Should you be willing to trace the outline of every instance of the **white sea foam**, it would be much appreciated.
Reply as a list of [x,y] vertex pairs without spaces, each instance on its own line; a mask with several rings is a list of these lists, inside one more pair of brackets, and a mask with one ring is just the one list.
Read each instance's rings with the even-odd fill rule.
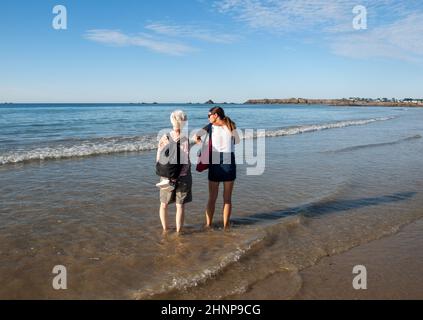
[[[96,139],[84,141],[77,141],[73,143],[64,145],[60,144],[46,147],[41,147],[25,150],[9,151],[0,155],[0,165],[13,164],[31,161],[37,161],[72,158],[75,157],[83,157],[108,154],[154,150],[157,148],[157,136],[151,135],[137,137],[125,138],[120,137],[114,138]],[[385,121],[393,119],[395,117],[383,117],[370,119],[341,121],[330,123],[305,125],[281,128],[279,129],[268,130],[258,135],[258,137],[272,137],[294,135],[344,127],[364,125],[380,121]],[[257,134],[251,135],[246,134],[243,138],[247,139],[256,138]]]
[[192,273],[189,275],[177,276],[173,276],[167,281],[162,284],[156,284],[156,286],[149,286],[132,294],[134,298],[138,300],[152,298],[157,295],[164,294],[176,290],[185,290],[199,285],[216,276],[232,264],[240,260],[244,256],[248,254],[253,248],[255,246],[263,241],[263,236],[258,235],[251,239],[247,240],[245,244],[237,248],[232,252],[227,253],[227,255],[220,257],[216,263],[202,269],[201,267],[197,272]]
[[61,159],[77,157],[83,157],[97,155],[118,153],[146,151],[156,149],[157,141],[155,136],[143,136],[136,138],[113,138],[91,141],[86,141],[71,145],[59,145],[48,147],[42,147],[29,150],[7,152],[7,153],[0,155],[0,165],[10,164],[37,160],[41,161],[44,160]]
[[[306,125],[296,126],[266,131],[265,134],[266,137],[272,137],[283,136],[294,135],[313,132],[332,129],[343,128],[351,126],[356,126],[365,125],[376,122],[382,121],[386,121],[394,119],[396,117],[382,117],[378,118],[359,120],[352,120],[340,121],[331,123],[317,124]],[[263,137],[263,134],[258,134],[257,137]],[[244,138],[251,138],[251,136],[247,136]]]

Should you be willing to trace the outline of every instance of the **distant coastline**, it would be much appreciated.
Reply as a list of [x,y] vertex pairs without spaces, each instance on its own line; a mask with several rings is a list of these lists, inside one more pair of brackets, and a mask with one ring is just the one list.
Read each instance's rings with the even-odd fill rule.
[[354,98],[346,99],[315,99],[293,98],[288,99],[252,99],[245,102],[244,104],[298,104],[319,105],[342,106],[358,106],[362,107],[369,106],[397,107],[423,107],[423,99],[407,99],[399,100],[377,99],[363,99],[359,98],[355,99]]
[[0,106],[21,105],[62,105],[66,106],[73,105],[108,105],[113,106],[117,105],[142,106],[181,105],[243,105],[278,105],[318,105],[341,106],[349,106],[364,107],[369,106],[392,107],[423,107],[423,99],[404,99],[400,100],[392,99],[367,99],[363,98],[323,99],[288,98],[290,99],[250,99],[243,103],[229,102],[215,102],[212,100],[205,102],[187,102],[177,103],[139,102],[124,102],[120,103],[116,102],[109,103],[105,102],[100,102],[96,103],[92,102],[86,103],[82,102],[69,102],[27,103],[5,102],[0,102]]

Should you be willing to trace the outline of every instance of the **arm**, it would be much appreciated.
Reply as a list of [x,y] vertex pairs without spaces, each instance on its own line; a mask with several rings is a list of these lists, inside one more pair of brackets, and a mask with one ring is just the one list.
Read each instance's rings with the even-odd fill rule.
[[160,157],[160,154],[164,147],[169,144],[169,143],[168,139],[166,135],[163,135],[159,142],[158,147],[156,159],[156,162],[158,162]]
[[209,125],[206,126],[201,129],[202,130],[197,131],[195,135],[194,136],[194,141],[197,143],[201,143],[202,141],[201,137],[209,133]]

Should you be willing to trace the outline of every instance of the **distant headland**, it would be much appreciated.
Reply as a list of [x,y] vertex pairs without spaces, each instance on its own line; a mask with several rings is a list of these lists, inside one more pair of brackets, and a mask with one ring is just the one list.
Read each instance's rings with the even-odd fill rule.
[[209,100],[203,104],[214,105],[219,105],[217,104],[223,105],[232,104],[236,104],[238,103],[230,102],[225,102],[217,103],[212,100]]
[[[27,104],[52,104],[56,105],[60,104],[69,105],[94,105],[98,104],[117,105],[129,105],[133,106],[148,105],[155,105],[159,106],[164,105],[176,105],[180,104],[195,105],[238,105],[242,104],[247,105],[269,105],[273,104],[286,105],[318,105],[341,106],[354,106],[361,107],[370,106],[393,107],[423,107],[423,99],[417,99],[411,98],[399,99],[391,98],[393,99],[381,98],[376,99],[366,98],[357,98],[330,99],[312,99],[300,98],[278,99],[250,99],[243,103],[227,102],[216,102],[211,99],[205,102],[166,103],[150,102],[134,102],[112,103],[24,103]],[[21,104],[22,103],[6,102],[0,102],[0,106],[7,105]]]
[[364,98],[352,97],[354,98],[332,99],[307,99],[301,98],[279,99],[252,99],[245,102],[244,104],[297,104],[320,105],[343,106],[375,106],[398,107],[423,107],[423,99],[415,99],[411,98],[399,99],[377,98],[379,99]]

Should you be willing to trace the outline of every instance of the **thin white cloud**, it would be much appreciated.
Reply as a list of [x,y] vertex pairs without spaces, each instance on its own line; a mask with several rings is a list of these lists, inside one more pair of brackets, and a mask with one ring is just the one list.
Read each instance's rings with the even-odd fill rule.
[[222,0],[216,2],[215,5],[220,12],[231,14],[238,20],[247,23],[250,27],[264,29],[281,32],[290,32],[303,29],[312,26],[330,22],[334,24],[345,18],[345,9],[352,0],[339,0],[335,1],[327,0],[317,0],[313,1],[307,0]]
[[[317,35],[316,39],[327,41],[335,54],[356,58],[385,57],[412,61],[423,60],[423,41],[421,41],[423,32],[423,8],[419,1],[372,0],[233,0],[220,0],[215,2],[215,7],[222,13],[230,15],[236,20],[246,24],[251,28],[284,34],[293,34],[298,33],[304,36]],[[357,5],[364,5],[368,12],[368,31],[355,31],[352,27],[352,21],[354,17],[352,10]]]
[[240,21],[247,22],[251,27],[264,28],[275,31],[290,31],[307,28],[311,26],[329,26],[344,22],[347,20],[350,25],[353,7],[360,5],[364,5],[368,10],[370,15],[377,17],[376,13],[384,10],[389,11],[390,15],[403,16],[413,13],[415,5],[408,5],[403,2],[395,0],[363,0],[359,1],[355,0],[217,0],[214,5],[220,12],[230,14]]
[[230,34],[221,34],[196,26],[192,26],[188,25],[184,26],[160,23],[152,23],[145,27],[147,30],[152,31],[158,34],[171,37],[188,38],[214,43],[228,44],[232,43],[238,39],[238,37]]
[[169,55],[183,55],[197,50],[196,49],[187,45],[175,42],[160,40],[162,39],[157,39],[150,35],[146,34],[129,35],[125,34],[118,30],[98,29],[92,29],[94,30],[89,30],[84,34],[84,38],[96,42],[116,46],[134,46],[143,47],[155,52],[157,52]]
[[417,62],[423,62],[423,43],[422,39],[423,31],[423,13],[416,13],[388,25],[377,27],[364,32],[358,32],[341,35],[333,39],[331,46],[334,52],[339,55],[355,58],[381,57],[398,59]]

